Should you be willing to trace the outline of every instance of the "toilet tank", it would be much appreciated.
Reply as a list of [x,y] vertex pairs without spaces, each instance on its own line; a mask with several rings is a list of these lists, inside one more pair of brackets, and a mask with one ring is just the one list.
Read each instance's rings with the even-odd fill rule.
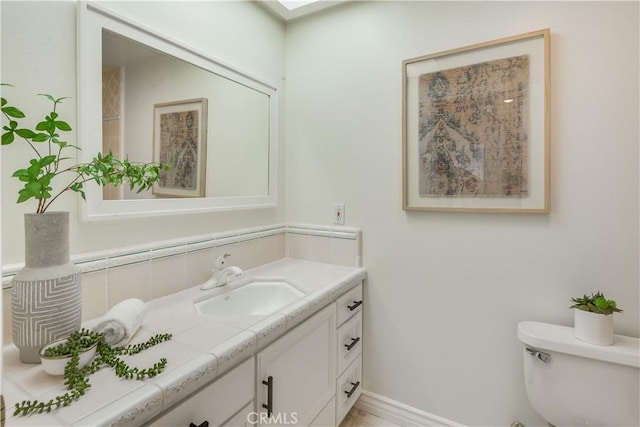
[[547,422],[556,426],[640,426],[640,339],[616,335],[614,344],[610,346],[593,345],[579,341],[574,337],[573,328],[537,322],[525,321],[518,324],[518,338],[524,344],[523,351],[525,385],[529,400],[533,407]]

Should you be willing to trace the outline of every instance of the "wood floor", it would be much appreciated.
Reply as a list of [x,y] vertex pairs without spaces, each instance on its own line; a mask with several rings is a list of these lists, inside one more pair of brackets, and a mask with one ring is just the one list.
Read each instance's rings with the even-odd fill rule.
[[349,412],[342,422],[339,427],[402,427],[397,424],[381,418],[354,407]]

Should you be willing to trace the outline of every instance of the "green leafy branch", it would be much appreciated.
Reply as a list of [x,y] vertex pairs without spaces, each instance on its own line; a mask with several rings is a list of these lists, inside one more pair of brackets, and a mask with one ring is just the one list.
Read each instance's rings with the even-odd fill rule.
[[[46,402],[26,400],[15,404],[14,416],[24,416],[35,413],[48,413],[58,408],[68,406],[82,396],[91,386],[88,376],[107,366],[112,367],[119,378],[140,380],[157,376],[165,369],[167,362],[166,358],[162,358],[149,368],[131,367],[118,356],[135,354],[161,343],[171,339],[173,334],[156,334],[144,343],[122,347],[113,347],[106,343],[103,333],[82,329],[71,334],[66,342],[55,347],[45,350],[45,356],[55,356],[70,355],[70,360],[66,364],[64,372],[65,385],[69,391]],[[82,350],[92,346],[97,343],[97,356],[86,366],[79,370],[79,355]]]
[[[66,121],[61,120],[57,111],[58,105],[67,97],[57,98],[47,94],[39,94],[53,103],[52,111],[36,125],[35,130],[20,126],[19,120],[27,117],[18,107],[10,105],[6,98],[1,97],[1,111],[8,124],[3,125],[2,145],[8,145],[21,138],[34,152],[36,157],[30,160],[28,167],[16,170],[12,176],[24,183],[23,189],[19,189],[17,203],[22,203],[33,198],[37,201],[36,213],[44,213],[58,197],[68,191],[78,192],[85,200],[84,184],[94,180],[99,186],[128,184],[130,189],[140,192],[149,190],[160,178],[161,173],[169,169],[168,165],[160,163],[149,163],[131,162],[127,159],[120,160],[110,151],[106,154],[98,153],[89,163],[79,163],[64,168],[63,163],[75,158],[62,156],[70,150],[80,151],[80,148],[61,139],[61,134],[73,130]],[[55,193],[51,182],[61,174],[69,177],[66,184]]]

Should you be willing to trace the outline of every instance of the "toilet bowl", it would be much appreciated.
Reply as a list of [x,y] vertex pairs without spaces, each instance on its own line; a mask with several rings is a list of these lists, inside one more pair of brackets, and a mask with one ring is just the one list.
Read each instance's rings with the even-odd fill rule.
[[617,335],[612,346],[602,346],[585,343],[574,338],[574,328],[537,322],[525,321],[518,324],[518,338],[523,344],[524,379],[529,400],[534,409],[549,423],[555,426],[605,426],[609,427],[640,426],[640,339]]

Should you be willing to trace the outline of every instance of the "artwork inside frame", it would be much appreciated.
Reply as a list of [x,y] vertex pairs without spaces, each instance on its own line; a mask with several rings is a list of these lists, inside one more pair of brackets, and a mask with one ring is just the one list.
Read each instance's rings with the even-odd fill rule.
[[154,186],[152,190],[154,195],[168,197],[206,197],[206,154],[207,132],[207,99],[203,98],[154,104],[153,153],[154,161],[169,164],[171,169],[162,172],[161,178]]
[[526,213],[546,213],[550,212],[549,171],[549,29],[537,31],[411,59],[403,61],[403,210]]

